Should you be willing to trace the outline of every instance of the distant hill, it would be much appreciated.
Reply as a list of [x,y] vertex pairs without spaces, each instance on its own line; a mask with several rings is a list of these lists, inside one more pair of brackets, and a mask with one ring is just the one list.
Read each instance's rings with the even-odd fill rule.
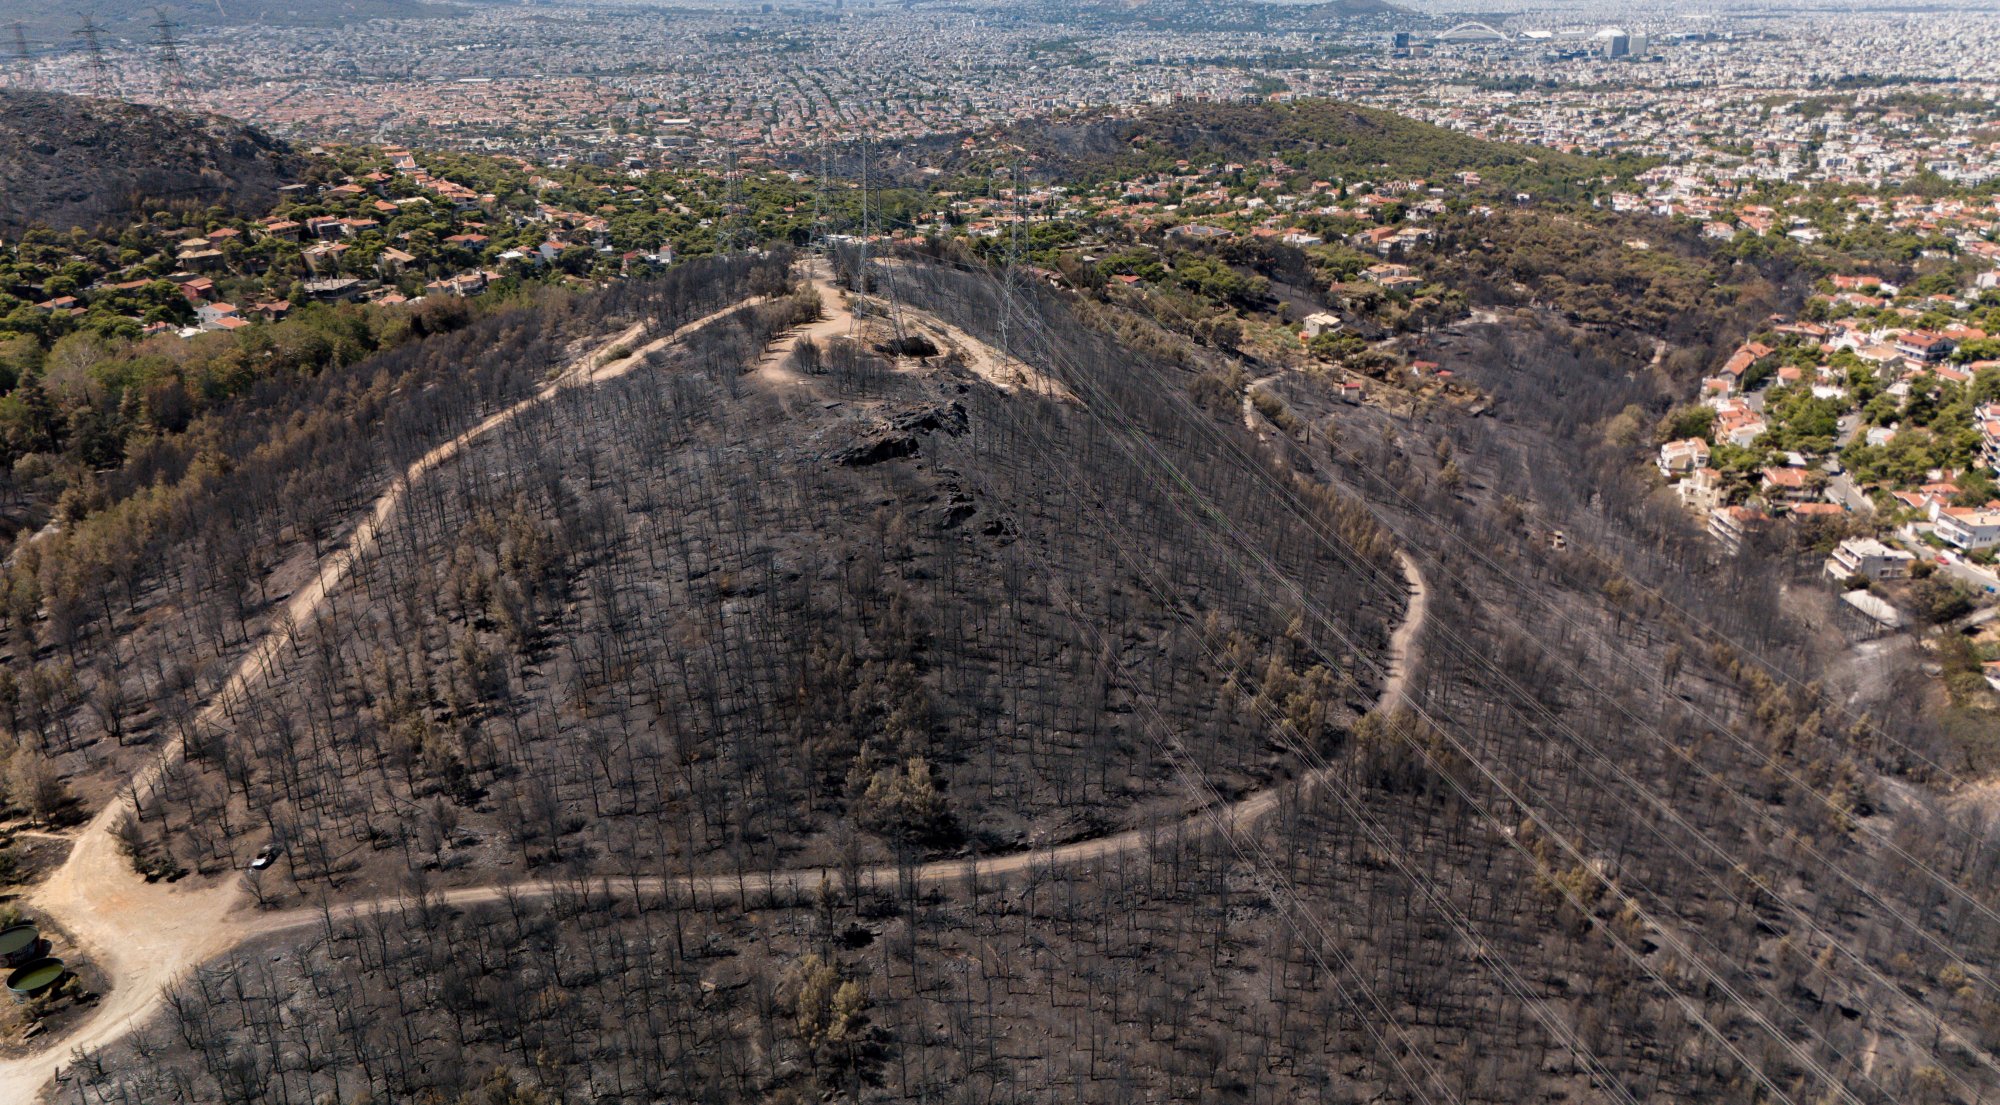
[[1389,112],[1330,100],[1303,100],[1290,103],[1189,103],[1159,108],[1137,119],[1076,126],[1045,126],[1023,130],[1029,149],[1086,173],[1093,169],[1125,169],[1171,163],[1171,159],[1243,161],[1277,155],[1322,177],[1431,178],[1469,170],[1502,178],[1571,179],[1603,172],[1601,165],[1545,149],[1482,140]]
[[50,5],[29,0],[0,0],[0,28],[11,38],[11,25],[19,20],[29,41],[40,49],[70,47],[83,16],[89,13],[106,32],[106,44],[117,49],[121,39],[133,44],[149,41],[156,8],[164,9],[170,18],[191,28],[255,25],[300,26],[338,26],[358,20],[385,18],[414,19],[463,14],[463,7],[420,0],[329,0],[312,4],[299,0],[127,0],[94,0],[79,6]]
[[254,209],[273,203],[277,188],[301,171],[304,159],[282,141],[239,123],[212,116],[195,116],[147,106],[20,89],[0,89],[0,233],[15,234],[31,226],[93,227],[127,215],[149,202],[238,205]]
[[970,149],[963,144],[964,135],[922,140],[890,149],[882,159],[889,175],[931,167],[953,171],[988,170],[1018,155],[1030,176],[1071,181],[1121,177],[1147,171],[1168,171],[1183,158],[1197,166],[1219,162],[1247,162],[1275,155],[1317,178],[1347,180],[1440,179],[1459,172],[1474,171],[1496,186],[1537,191],[1560,189],[1611,170],[1611,164],[1538,147],[1487,141],[1389,112],[1332,100],[1312,99],[1288,102],[1190,103],[1161,106],[1131,117],[1056,122],[1028,121],[996,134],[976,135]]

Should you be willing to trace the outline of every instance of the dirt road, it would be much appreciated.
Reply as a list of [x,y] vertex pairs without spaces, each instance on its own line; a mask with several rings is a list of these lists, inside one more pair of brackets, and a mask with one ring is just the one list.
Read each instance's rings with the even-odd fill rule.
[[[38,1055],[0,1063],[0,1103],[27,1103],[74,1049],[98,1047],[119,1037],[156,1005],[160,989],[193,967],[239,944],[247,931],[240,909],[245,892],[236,878],[200,887],[144,882],[118,848],[113,828],[132,804],[130,795],[149,793],[181,752],[176,743],[132,780],[125,799],[110,803],[77,834],[67,860],[26,897],[27,908],[62,925],[115,986],[83,1025],[46,1045]],[[454,458],[470,443],[571,386],[613,378],[641,365],[646,354],[744,306],[739,304],[692,322],[614,362],[606,354],[643,338],[644,325],[635,325],[598,344],[527,398],[488,417],[417,459],[389,486],[344,543],[325,558],[309,582],[288,598],[259,643],[241,659],[199,717],[204,725],[219,720],[230,702],[242,698],[271,673],[274,661],[299,630],[311,623],[360,557],[372,550],[414,481]]]
[[[251,939],[320,923],[324,914],[316,908],[260,913],[247,909],[240,879],[198,888],[143,882],[117,848],[112,829],[130,800],[112,803],[81,831],[65,864],[29,896],[27,905],[66,927],[116,985],[87,1021],[30,1056],[0,1063],[0,1105],[28,1105],[75,1051],[111,1044],[154,1011],[162,989],[190,970]],[[358,558],[373,549],[413,482],[457,456],[467,445],[567,387],[621,376],[643,363],[646,355],[743,306],[738,305],[684,326],[613,361],[606,354],[644,336],[637,325],[605,341],[531,396],[487,418],[421,457],[389,486],[347,540],[289,600],[261,642],[244,657],[203,714],[203,721],[217,720],[228,701],[251,692],[270,672],[275,659],[297,631],[313,622]],[[960,859],[921,864],[912,874],[919,886],[949,885],[969,878],[1002,879],[1050,865],[1073,865],[1146,850],[1158,830],[1136,829],[1042,850],[983,860]],[[1411,600],[1392,638],[1379,708],[1403,701],[1427,611],[1426,585],[1413,561],[1398,553]],[[702,876],[671,881],[696,895],[810,895],[825,878],[841,884],[841,871],[816,867],[771,873]],[[780,390],[811,385],[786,367],[785,356],[805,336],[820,340],[848,332],[852,320],[836,288],[817,280],[826,306],[824,318],[781,337],[754,371]],[[1186,828],[1197,831],[1245,829],[1276,808],[1280,793],[1270,788],[1217,810],[1205,810],[1188,818]],[[456,907],[501,901],[509,895],[543,896],[574,888],[576,883],[528,882],[443,891],[433,899]],[[607,877],[594,882],[612,892],[659,892],[670,884],[668,879]],[[857,881],[867,888],[896,886],[903,873],[894,866],[862,868]],[[147,793],[179,751],[172,749],[133,780],[130,793]],[[404,903],[392,897],[331,906],[336,920]],[[977,346],[976,340],[953,328],[953,338]]]
[[[961,884],[974,875],[983,880],[1002,880],[1027,874],[1032,869],[1070,866],[1146,850],[1162,829],[1135,829],[1059,846],[989,858],[936,861],[915,866],[908,875],[920,888]],[[824,879],[839,887],[845,878],[838,867],[811,867],[781,871],[674,878],[610,876],[585,879],[583,884],[606,893],[657,893],[670,887],[699,897],[772,896],[808,902]],[[1376,701],[1378,709],[1389,709],[1404,701],[1428,607],[1426,583],[1412,560],[1398,552],[1399,562],[1409,587],[1409,604],[1390,641],[1385,681]],[[1271,787],[1222,808],[1190,815],[1183,826],[1192,832],[1243,831],[1276,809],[1281,792]],[[434,903],[458,907],[497,903],[512,895],[525,899],[577,890],[579,882],[532,881],[440,891],[431,897]],[[325,915],[315,906],[266,914],[241,920],[238,940],[317,925]],[[413,903],[402,896],[334,905],[329,911],[336,921]],[[862,889],[899,888],[904,870],[889,865],[859,868],[855,880]],[[1308,784],[1318,782],[1325,772],[1313,770],[1303,777]]]

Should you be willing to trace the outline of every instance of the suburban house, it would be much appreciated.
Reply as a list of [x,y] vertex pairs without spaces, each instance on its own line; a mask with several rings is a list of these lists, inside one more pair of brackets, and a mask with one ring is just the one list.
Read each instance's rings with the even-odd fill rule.
[[304,286],[306,291],[313,299],[321,301],[342,301],[356,299],[364,289],[361,281],[355,278],[331,278],[307,281]]
[[1723,438],[1731,444],[1746,448],[1751,446],[1768,431],[1768,425],[1761,415],[1746,414],[1732,417],[1724,417],[1721,421]]
[[484,290],[489,281],[489,274],[478,271],[460,274],[427,283],[425,287],[426,294],[442,294],[458,296],[468,296]]
[[1813,499],[1813,492],[1809,485],[1806,471],[1798,468],[1782,467],[1766,467],[1762,472],[1760,489],[1768,501],[1775,503],[1800,503]]
[[1975,422],[1981,434],[1982,442],[1979,458],[1981,463],[1989,468],[2000,470],[2000,403],[1988,403],[1975,410]]
[[1700,467],[1691,472],[1683,479],[1674,485],[1674,489],[1684,508],[1705,515],[1719,509],[1723,504],[1726,497],[1719,470],[1709,467]]
[[1746,535],[1767,521],[1768,517],[1760,511],[1744,506],[1730,506],[1714,512],[1709,516],[1709,534],[1732,554],[1739,550]]
[[376,262],[377,271],[386,276],[393,276],[400,273],[407,267],[416,263],[417,259],[409,253],[394,247],[387,247],[382,250]]
[[1932,510],[1933,531],[1938,538],[1959,548],[1970,551],[1988,549],[2000,545],[2000,510],[1981,508],[1968,508],[1933,505]]
[[1825,569],[1828,577],[1841,581],[1860,576],[1870,580],[1899,579],[1907,577],[1916,558],[1912,553],[1890,547],[1873,538],[1855,537],[1841,541],[1826,562]]
[[1942,335],[1928,331],[1916,330],[1906,332],[1895,339],[1894,348],[1899,355],[1912,360],[1924,363],[1940,362],[1955,349],[1955,343]]
[[197,307],[196,312],[201,328],[205,330],[235,329],[247,324],[247,320],[243,319],[237,307],[227,303],[203,303]]
[[1710,448],[1707,442],[1698,437],[1664,443],[1660,448],[1657,464],[1663,476],[1671,477],[1677,474],[1690,472],[1707,466],[1710,458]]
[[1328,312],[1316,312],[1306,316],[1303,321],[1303,336],[1308,340],[1322,335],[1340,332],[1344,324],[1339,316]]
[[346,243],[336,242],[316,244],[303,250],[301,255],[311,272],[318,274],[338,272],[341,258],[350,248]]
[[1772,348],[1760,342],[1749,342],[1735,350],[1723,366],[1721,376],[1729,381],[1733,389],[1741,390],[1747,372],[1758,361],[1774,352]]

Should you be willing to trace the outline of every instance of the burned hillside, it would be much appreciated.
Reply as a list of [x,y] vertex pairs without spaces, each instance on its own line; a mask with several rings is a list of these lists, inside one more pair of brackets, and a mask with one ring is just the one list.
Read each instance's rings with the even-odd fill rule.
[[[928,855],[1002,854],[1149,824],[1218,799],[1188,793],[1178,774],[1190,762],[1226,797],[1268,786],[1298,770],[1283,741],[1233,701],[1247,690],[1288,704],[1297,739],[1328,748],[1371,702],[1388,627],[1402,614],[1399,596],[1361,594],[1354,559],[1315,552],[1307,537],[1330,524],[1360,525],[1330,500],[1316,519],[1274,510],[1175,428],[1180,381],[1102,348],[1074,371],[1118,384],[1118,418],[1139,420],[1200,496],[1165,482],[1091,402],[1002,389],[951,363],[891,365],[862,343],[836,336],[810,372],[758,362],[795,301],[747,306],[616,379],[541,407],[420,484],[263,697],[191,748],[190,762],[142,805],[140,847],[186,869],[215,870],[246,858],[221,826],[259,821],[285,852],[259,894],[296,901],[429,869],[444,883],[548,871],[745,871]],[[1301,590],[1343,605],[1335,635],[1315,643],[1285,598],[1245,579],[1203,534],[1196,503],[1225,503],[1233,526]]]
[[[1924,800],[1936,747],[1896,717],[1857,726],[1788,675],[1804,644],[1784,611],[1740,601],[1729,573],[1572,437],[1620,411],[1634,392],[1625,361],[1524,332],[1475,346],[1486,373],[1565,375],[1567,398],[1531,409],[1513,391],[1497,417],[1352,404],[1305,375],[1246,383],[1222,351],[1114,340],[1108,312],[959,266],[899,258],[803,288],[723,310],[618,374],[529,410],[411,488],[395,523],[282,662],[284,677],[222,724],[147,802],[143,844],[193,863],[210,823],[257,814],[283,852],[258,883],[248,945],[203,966],[141,1033],[73,1064],[64,1092],[94,1102],[435,1096],[443,1100],[847,1099],[1582,1101],[1977,1101],[1995,1085],[1994,906],[1985,832]],[[917,334],[940,352],[922,363],[874,353]],[[856,319],[806,323],[815,299]]]

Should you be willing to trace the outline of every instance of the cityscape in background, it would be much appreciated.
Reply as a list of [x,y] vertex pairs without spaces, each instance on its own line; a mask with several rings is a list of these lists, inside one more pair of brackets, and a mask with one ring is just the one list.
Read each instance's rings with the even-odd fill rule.
[[300,139],[440,146],[609,165],[780,155],[823,143],[976,133],[1025,119],[1134,109],[1176,101],[1330,97],[1382,107],[1485,138],[1533,142],[1563,150],[1652,156],[1702,175],[1875,184],[1927,171],[1973,183],[2000,172],[1979,113],[1925,120],[1828,114],[1812,106],[1831,94],[1937,87],[1974,100],[2000,92],[2000,14],[1975,5],[1904,10],[1780,9],[1749,5],[1696,9],[1559,10],[1491,18],[1264,4],[841,3],[671,7],[647,5],[468,6],[434,18],[359,21],[334,34],[319,26],[137,24],[123,34],[77,28],[61,38],[19,39],[6,79],[69,92],[98,92],[215,111]]
[[701,4],[420,0],[0,0],[0,965],[0,1105],[1520,1105],[1983,1105],[2000,1099],[2000,13],[1991,0],[1913,3],[1110,0],[778,0]]

